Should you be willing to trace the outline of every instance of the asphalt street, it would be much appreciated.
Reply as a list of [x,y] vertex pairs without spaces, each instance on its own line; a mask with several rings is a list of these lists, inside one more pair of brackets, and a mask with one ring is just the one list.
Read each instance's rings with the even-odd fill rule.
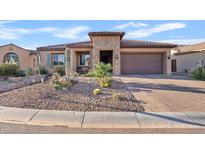
[[22,124],[4,123],[0,123],[0,133],[3,134],[203,134],[205,133],[205,129],[201,128],[185,128],[187,129],[182,128],[162,129],[151,129],[153,128],[147,129],[138,128],[134,129],[119,128],[105,129],[97,129],[91,128],[93,129],[81,128],[74,128],[62,127],[54,126],[56,127],[46,126],[42,126],[30,125]]

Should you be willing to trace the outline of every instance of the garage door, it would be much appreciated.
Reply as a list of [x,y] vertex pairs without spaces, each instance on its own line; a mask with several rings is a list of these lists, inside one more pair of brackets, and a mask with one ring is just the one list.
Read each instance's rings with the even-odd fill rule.
[[121,55],[121,74],[162,74],[163,70],[163,55],[160,53],[125,53],[127,54],[123,53]]

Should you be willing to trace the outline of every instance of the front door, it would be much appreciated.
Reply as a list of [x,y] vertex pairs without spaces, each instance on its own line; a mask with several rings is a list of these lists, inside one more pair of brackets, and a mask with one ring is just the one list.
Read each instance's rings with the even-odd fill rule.
[[171,66],[172,72],[176,72],[176,68],[177,70],[176,66],[177,68],[176,63],[176,59],[172,59],[171,62]]
[[100,51],[100,62],[102,62],[106,64],[110,63],[112,66],[113,52],[114,51]]

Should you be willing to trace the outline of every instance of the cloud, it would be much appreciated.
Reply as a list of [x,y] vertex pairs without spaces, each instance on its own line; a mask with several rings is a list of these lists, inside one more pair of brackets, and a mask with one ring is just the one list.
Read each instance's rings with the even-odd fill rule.
[[3,25],[8,24],[13,22],[15,21],[9,20],[0,20],[0,27],[5,26]]
[[11,40],[18,39],[20,36],[17,34],[11,32],[4,29],[5,30],[0,29],[0,39]]
[[205,42],[205,38],[202,38],[198,39],[177,39],[165,40],[161,40],[157,42],[163,42],[174,43],[184,45],[195,44],[203,42]]
[[184,28],[186,27],[186,24],[182,23],[164,23],[166,24],[162,24],[152,27],[140,29],[138,30],[128,31],[126,37],[129,38],[143,38],[148,37],[156,33],[158,33],[168,31]]
[[41,28],[34,29],[18,28],[7,28],[1,27],[0,30],[0,39],[11,40],[18,39],[22,37],[20,36],[27,34],[42,33],[51,33],[56,31],[58,29],[56,28],[49,27]]
[[[49,33],[53,35],[54,37],[63,38],[74,39],[81,38],[79,34],[86,31],[90,28],[86,26],[79,26],[68,28],[63,28],[51,27],[33,28],[8,28],[6,25],[10,23],[15,22],[13,21],[0,20],[0,39],[8,40],[12,40],[21,38],[23,34],[24,35],[28,34],[43,33]],[[83,37],[84,39],[84,36]]]
[[29,29],[24,28],[10,29],[11,32],[15,32],[19,34],[28,34],[39,33],[43,32],[41,33],[50,33],[54,32],[58,30],[58,28],[50,27],[45,27],[43,28]]
[[0,39],[11,40],[18,39],[22,37],[22,35],[30,34],[41,33],[49,33],[53,35],[54,37],[63,38],[76,39],[80,37],[80,33],[83,32],[87,31],[89,28],[86,26],[79,26],[71,28],[61,28],[51,27],[33,28],[6,28],[4,24],[11,23],[9,22],[3,21],[5,22],[0,21],[0,26],[1,24],[0,31]]
[[37,47],[43,46],[47,46],[49,44],[36,43],[32,44],[17,44],[26,49],[35,50],[36,50]]
[[89,27],[85,26],[78,26],[76,27],[70,28],[61,30],[54,34],[55,37],[61,38],[76,39],[80,37],[79,34],[81,33],[89,30]]
[[124,29],[130,27],[138,28],[141,27],[146,27],[150,25],[143,23],[139,23],[129,22],[129,23],[118,25],[113,28],[116,29]]

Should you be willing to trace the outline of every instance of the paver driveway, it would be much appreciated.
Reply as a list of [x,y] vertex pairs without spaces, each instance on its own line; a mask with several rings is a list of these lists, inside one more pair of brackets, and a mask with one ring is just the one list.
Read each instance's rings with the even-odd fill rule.
[[205,112],[205,81],[201,81],[193,80],[189,77],[185,76],[173,75],[168,76],[166,75],[135,75],[131,76],[126,76],[120,77],[125,84],[131,92],[135,95],[136,99],[141,100],[146,112],[183,112],[187,111],[198,112]]

